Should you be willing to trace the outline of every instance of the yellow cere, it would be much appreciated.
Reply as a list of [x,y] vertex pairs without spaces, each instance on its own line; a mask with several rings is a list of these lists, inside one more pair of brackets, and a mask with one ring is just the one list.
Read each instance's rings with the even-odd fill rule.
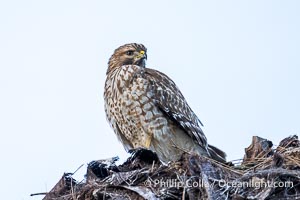
[[137,58],[142,58],[144,56],[145,52],[146,51],[141,50],[143,51],[140,51],[140,54],[135,57]]

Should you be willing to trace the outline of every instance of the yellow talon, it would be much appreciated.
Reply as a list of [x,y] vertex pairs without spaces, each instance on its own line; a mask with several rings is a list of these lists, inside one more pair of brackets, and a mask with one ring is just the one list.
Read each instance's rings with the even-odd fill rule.
[[146,140],[145,144],[145,148],[149,149],[152,139],[152,135],[150,135]]

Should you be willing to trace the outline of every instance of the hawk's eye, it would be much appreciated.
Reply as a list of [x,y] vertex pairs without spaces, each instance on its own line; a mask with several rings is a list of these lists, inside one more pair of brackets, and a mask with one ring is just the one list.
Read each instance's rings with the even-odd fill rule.
[[129,56],[132,56],[134,53],[134,51],[130,50],[125,53]]

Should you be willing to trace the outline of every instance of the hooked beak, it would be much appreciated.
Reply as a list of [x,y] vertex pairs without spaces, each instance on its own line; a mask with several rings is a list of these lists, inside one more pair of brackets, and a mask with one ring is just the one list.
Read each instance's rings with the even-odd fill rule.
[[145,67],[146,63],[147,56],[145,52],[146,51],[141,50],[143,51],[140,51],[139,55],[136,56],[135,60],[137,61],[134,63],[142,67]]
[[139,59],[147,59],[147,55],[146,55],[145,51],[142,50],[143,51],[140,51],[139,55],[135,58]]

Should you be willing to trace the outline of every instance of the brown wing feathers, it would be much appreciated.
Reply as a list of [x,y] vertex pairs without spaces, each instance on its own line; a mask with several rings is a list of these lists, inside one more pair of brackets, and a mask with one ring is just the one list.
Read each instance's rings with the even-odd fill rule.
[[150,81],[152,90],[155,95],[155,100],[158,107],[165,113],[189,135],[196,140],[199,144],[205,148],[207,148],[207,140],[201,128],[200,127],[201,123],[200,121],[188,105],[185,99],[180,91],[173,81],[169,77],[162,73],[156,70],[145,68],[145,77]]

